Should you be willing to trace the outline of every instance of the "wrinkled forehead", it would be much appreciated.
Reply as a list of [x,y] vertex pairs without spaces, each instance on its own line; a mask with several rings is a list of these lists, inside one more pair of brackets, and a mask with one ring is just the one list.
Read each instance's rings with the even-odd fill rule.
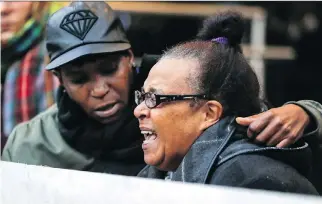
[[165,58],[160,60],[157,64],[153,66],[144,84],[143,88],[145,92],[152,92],[160,94],[183,94],[194,93],[188,82],[193,75],[197,68],[198,64],[196,60],[179,59],[169,58]]

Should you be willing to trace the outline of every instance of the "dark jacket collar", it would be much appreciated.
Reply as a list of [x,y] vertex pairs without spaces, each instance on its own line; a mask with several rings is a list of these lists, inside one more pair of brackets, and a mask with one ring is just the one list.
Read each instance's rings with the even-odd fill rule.
[[[210,171],[232,158],[242,154],[262,154],[281,161],[290,165],[304,175],[308,173],[310,165],[310,151],[307,144],[301,144],[297,147],[285,148],[281,149],[274,147],[259,146],[250,142],[246,139],[246,133],[244,129],[239,127],[235,122],[235,117],[227,117],[222,119],[217,123],[206,130],[195,142],[187,153],[179,167],[173,174],[172,180],[177,181],[199,183],[206,183]],[[138,176],[163,179],[165,174],[166,173],[156,169],[155,167],[148,166],[140,172]]]
[[209,128],[197,139],[188,152],[180,165],[173,175],[172,180],[177,181],[199,183],[205,183],[207,176],[213,165],[215,163],[218,161],[220,153],[223,151],[232,135],[235,131],[236,127],[229,124],[235,121],[233,117],[226,117],[214,125]]

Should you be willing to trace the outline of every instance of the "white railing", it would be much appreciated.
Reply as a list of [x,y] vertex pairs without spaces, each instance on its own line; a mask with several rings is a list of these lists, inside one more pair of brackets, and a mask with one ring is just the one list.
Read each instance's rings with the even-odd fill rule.
[[320,197],[264,191],[243,189],[238,188],[218,187],[207,185],[200,185],[139,178],[87,172],[67,170],[38,166],[27,165],[7,162],[0,162],[1,181],[0,190],[0,203],[3,204],[175,204],[179,203],[190,204],[214,203],[229,204],[312,204],[322,204],[322,198]]

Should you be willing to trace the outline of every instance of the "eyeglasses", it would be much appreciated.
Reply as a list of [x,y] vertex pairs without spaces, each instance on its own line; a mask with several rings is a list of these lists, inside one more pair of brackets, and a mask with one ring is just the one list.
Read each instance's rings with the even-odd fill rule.
[[156,94],[149,92],[145,93],[137,90],[136,92],[135,90],[135,103],[138,105],[145,101],[146,106],[151,109],[154,108],[160,104],[164,102],[178,101],[181,100],[189,100],[197,98],[202,99],[207,99],[207,96],[203,94],[204,95],[162,95]]

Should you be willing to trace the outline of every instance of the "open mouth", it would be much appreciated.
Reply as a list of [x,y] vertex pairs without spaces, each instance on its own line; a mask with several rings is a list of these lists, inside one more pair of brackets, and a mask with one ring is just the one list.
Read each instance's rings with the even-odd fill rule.
[[143,142],[149,142],[155,140],[157,138],[157,134],[153,131],[142,131],[140,132],[144,135],[145,141]]

